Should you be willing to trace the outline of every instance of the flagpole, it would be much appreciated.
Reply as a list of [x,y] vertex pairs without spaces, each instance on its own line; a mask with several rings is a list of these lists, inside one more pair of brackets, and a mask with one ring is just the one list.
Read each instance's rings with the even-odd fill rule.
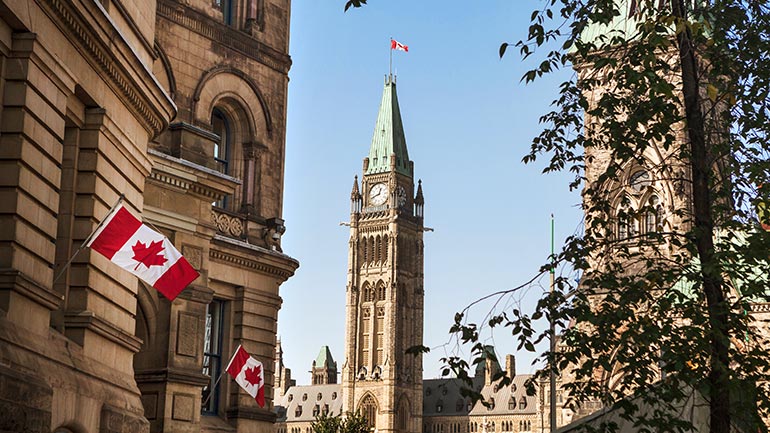
[[393,39],[391,36],[390,40],[389,53],[389,74],[388,79],[391,80],[392,78],[392,63],[393,43]]
[[55,284],[68,268],[74,260],[77,255],[88,243],[94,235],[102,226],[107,218],[118,206],[122,202],[124,198],[124,193],[121,193],[118,199],[102,219],[97,226],[82,243],[72,255],[68,261],[64,264],[62,268],[51,284]]
[[551,213],[551,262],[552,266],[550,272],[550,293],[551,297],[550,316],[549,324],[550,328],[550,384],[549,401],[550,409],[549,414],[550,432],[553,433],[556,431],[556,378],[554,368],[555,353],[556,349],[555,310],[553,303],[553,299],[555,287],[555,262],[554,239],[554,217]]
[[206,399],[202,402],[201,407],[205,407],[208,402],[213,394],[214,394],[217,386],[223,376],[224,376],[225,372],[224,370],[218,377],[213,386]]

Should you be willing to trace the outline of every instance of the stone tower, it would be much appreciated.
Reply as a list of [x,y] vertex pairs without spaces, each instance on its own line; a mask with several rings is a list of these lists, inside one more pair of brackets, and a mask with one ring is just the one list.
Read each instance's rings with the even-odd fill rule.
[[386,80],[368,157],[364,158],[361,184],[356,176],[351,195],[351,209],[347,290],[345,357],[342,374],[343,411],[360,410],[378,432],[420,432],[422,425],[422,358],[404,353],[410,347],[422,344],[423,326],[423,197],[419,181],[415,192],[413,161],[409,160],[397,96],[395,79],[390,75]]
[[337,382],[337,364],[334,360],[328,346],[322,346],[316,360],[313,361],[311,372],[313,385],[336,384]]

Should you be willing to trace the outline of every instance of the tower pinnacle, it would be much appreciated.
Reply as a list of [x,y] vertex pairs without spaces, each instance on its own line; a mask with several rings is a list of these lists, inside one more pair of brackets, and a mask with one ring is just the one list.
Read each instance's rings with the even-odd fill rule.
[[392,169],[399,173],[409,176],[413,175],[409,159],[397,95],[395,80],[389,75],[386,79],[377,119],[375,126],[368,158],[368,163],[365,174],[371,174],[387,172]]

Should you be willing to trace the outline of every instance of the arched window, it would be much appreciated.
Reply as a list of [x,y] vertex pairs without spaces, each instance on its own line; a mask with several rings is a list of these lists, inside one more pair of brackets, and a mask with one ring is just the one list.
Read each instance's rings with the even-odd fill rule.
[[382,263],[387,263],[388,259],[388,236],[384,234],[383,238],[382,247],[381,257]]
[[633,212],[629,204],[629,199],[625,197],[622,201],[617,214],[617,238],[620,240],[627,239],[635,235],[635,220],[633,216]]
[[522,396],[519,402],[519,409],[522,410],[526,408],[527,406],[527,402],[525,397],[523,396]]
[[410,414],[409,405],[406,399],[402,399],[399,405],[397,413],[396,424],[396,428],[401,431],[405,432],[408,428],[408,421],[410,418]]
[[367,427],[372,428],[376,428],[376,417],[378,409],[377,404],[372,395],[368,394],[362,401],[359,407],[361,412],[365,418],[367,423]]
[[363,237],[362,239],[361,248],[361,258],[360,262],[365,265],[368,263],[367,252],[368,252],[367,247],[367,237]]
[[651,233],[659,231],[661,227],[662,206],[660,205],[660,201],[657,195],[652,195],[648,200],[648,209],[645,215],[645,223],[644,225],[646,233]]
[[376,236],[375,247],[375,262],[380,263],[381,263],[381,238],[378,234],[378,236]]
[[219,136],[219,141],[215,142],[214,147],[214,157],[217,169],[219,171],[226,174],[230,174],[230,161],[232,149],[232,123],[223,111],[216,107],[212,112],[211,121],[213,133]]
[[516,407],[516,402],[514,397],[512,395],[509,399],[508,404],[508,410],[514,410]]

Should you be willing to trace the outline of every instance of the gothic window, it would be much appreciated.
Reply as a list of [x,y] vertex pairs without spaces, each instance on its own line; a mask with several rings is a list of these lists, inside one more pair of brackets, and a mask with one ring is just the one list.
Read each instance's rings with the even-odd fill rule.
[[375,240],[373,237],[369,239],[368,251],[367,253],[368,261],[371,265],[375,263]]
[[375,343],[376,365],[382,365],[384,361],[383,357],[384,353],[384,324],[385,308],[380,305],[377,309],[376,314],[377,314],[375,323],[376,327],[375,332],[376,339]]
[[489,411],[494,410],[495,406],[495,400],[494,398],[490,398],[488,409]]
[[360,409],[366,420],[367,427],[372,428],[376,428],[377,404],[373,397],[369,394],[363,399],[360,405]]
[[399,405],[397,413],[396,424],[396,428],[402,431],[406,431],[408,427],[408,420],[410,417],[410,412],[408,402],[403,398]]
[[624,198],[623,200],[617,216],[617,231],[619,240],[627,239],[634,236],[636,231],[635,228],[635,220],[633,217],[633,212],[629,204],[629,198]]
[[376,263],[380,263],[382,262],[381,257],[381,238],[378,234],[378,236],[376,236],[375,247],[375,261]]
[[648,200],[648,206],[649,208],[645,214],[645,221],[644,225],[646,233],[651,233],[659,231],[661,226],[661,219],[662,207],[659,202],[660,201],[657,195],[652,195]]
[[367,253],[368,252],[367,247],[367,237],[363,237],[362,239],[361,248],[361,261],[365,266],[368,262]]
[[387,263],[388,261],[388,236],[386,235],[384,236],[383,237],[382,247],[381,258],[383,263]]
[[216,414],[219,404],[219,392],[217,381],[221,373],[222,365],[222,351],[224,308],[224,302],[217,300],[213,300],[207,306],[205,322],[205,331],[203,365],[203,375],[208,377],[208,382],[204,387],[201,395],[202,401],[201,412],[207,415],[212,414]]

